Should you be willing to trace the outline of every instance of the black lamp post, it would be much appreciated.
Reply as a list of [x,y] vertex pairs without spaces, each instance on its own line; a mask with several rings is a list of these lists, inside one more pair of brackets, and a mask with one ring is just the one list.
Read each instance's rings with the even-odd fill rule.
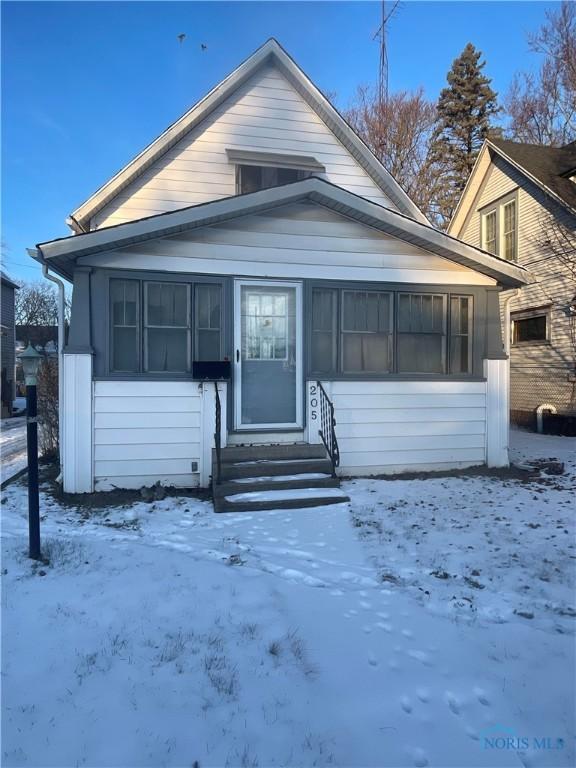
[[29,531],[29,557],[36,560],[41,560],[40,536],[38,465],[38,433],[37,410],[37,373],[42,356],[30,344],[20,357],[25,377],[26,389],[27,437],[28,485]]

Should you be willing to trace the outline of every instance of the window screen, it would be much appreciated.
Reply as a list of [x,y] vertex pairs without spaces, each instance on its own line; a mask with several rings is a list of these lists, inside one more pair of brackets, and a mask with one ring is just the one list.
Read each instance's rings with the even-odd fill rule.
[[330,289],[314,289],[312,295],[312,338],[311,342],[312,352],[312,368],[315,372],[324,373],[329,373],[336,369],[336,327],[337,291]]
[[221,345],[222,289],[220,285],[198,284],[195,287],[195,350],[194,359],[200,361],[216,361],[221,359]]
[[139,281],[111,279],[110,284],[110,300],[112,340],[111,369],[116,372],[136,372],[139,368],[138,343],[139,297]]
[[388,372],[391,368],[391,338],[392,330],[391,315],[392,299],[389,293],[365,291],[346,291],[342,291],[342,359],[344,372]]
[[472,367],[471,353],[472,297],[464,296],[451,296],[450,301],[450,373],[457,374],[465,374],[470,372]]
[[310,173],[301,169],[268,167],[263,166],[240,165],[237,170],[238,178],[238,193],[244,194],[297,181],[308,177]]
[[446,312],[445,297],[441,295],[427,294],[409,294],[403,293],[398,296],[397,345],[398,365],[398,373],[445,373],[446,322],[445,318]]
[[145,283],[145,352],[146,370],[152,372],[184,372],[189,370],[190,331],[189,286],[176,283]]

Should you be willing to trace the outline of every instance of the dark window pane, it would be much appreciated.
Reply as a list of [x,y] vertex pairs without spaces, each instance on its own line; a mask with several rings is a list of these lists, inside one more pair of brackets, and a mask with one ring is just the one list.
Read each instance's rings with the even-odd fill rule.
[[312,330],[311,349],[312,369],[316,372],[326,373],[333,372],[336,368],[336,335],[335,331],[336,323],[336,291],[329,289],[314,289],[312,293]]
[[219,360],[221,356],[220,343],[220,330],[197,329],[197,341],[195,353],[195,359],[201,361],[212,361]]
[[519,343],[537,341],[547,341],[547,315],[539,315],[526,318],[514,319],[514,343]]
[[443,353],[444,345],[444,337],[438,334],[399,334],[397,343],[398,355],[398,372],[403,373],[444,373]]
[[136,327],[124,327],[118,326],[113,328],[113,354],[112,367],[114,371],[123,372],[134,372],[138,370],[137,347],[137,331]]
[[219,330],[221,327],[221,286],[217,285],[197,285],[195,290],[196,310],[196,320],[197,328]]
[[160,328],[148,328],[147,333],[147,353],[148,371],[167,372],[185,372],[188,368],[188,331],[184,329]]
[[450,340],[450,372],[454,374],[464,374],[469,372],[469,362],[470,358],[469,353],[469,337],[464,335],[462,336],[452,336]]
[[239,185],[241,194],[249,193],[257,191],[263,188],[262,175],[262,169],[257,166],[251,166],[245,165],[239,167],[238,171],[239,175]]
[[147,288],[147,325],[152,326],[167,326],[188,327],[187,297],[188,286],[174,283],[148,283]]
[[297,169],[281,168],[277,168],[277,173],[276,184],[281,185],[294,182],[302,178],[302,172]]
[[399,303],[398,308],[398,330],[401,332],[409,332],[411,329],[410,323],[411,307],[411,299],[410,295],[404,294],[400,294],[398,298]]
[[345,372],[386,372],[390,369],[389,338],[388,334],[356,333],[343,333],[343,367]]
[[332,332],[318,331],[314,331],[312,335],[312,367],[315,372],[328,373],[334,371],[334,342]]

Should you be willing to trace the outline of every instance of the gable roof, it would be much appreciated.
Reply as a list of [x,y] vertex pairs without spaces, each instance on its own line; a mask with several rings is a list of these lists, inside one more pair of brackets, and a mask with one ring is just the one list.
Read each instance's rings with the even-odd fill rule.
[[81,232],[91,217],[169,149],[180,140],[263,66],[273,63],[291,83],[337,138],[348,150],[380,188],[385,192],[402,213],[426,224],[427,219],[382,164],[327,99],[275,39],[271,38],[157,138],[72,213],[67,223],[74,231]]
[[470,190],[473,186],[478,173],[482,174],[481,179],[490,167],[493,153],[501,157],[560,204],[576,214],[576,183],[569,178],[576,170],[576,141],[561,147],[552,147],[515,142],[501,139],[486,139],[471,172],[448,227],[448,232],[458,234],[465,222],[468,212],[464,204]]
[[454,238],[426,224],[375,203],[317,177],[311,177],[304,180],[247,194],[233,196],[88,232],[38,244],[33,257],[42,262],[50,262],[50,266],[69,279],[73,273],[75,259],[82,256],[113,250],[147,240],[163,237],[293,203],[308,200],[332,209],[348,217],[493,278],[504,287],[518,287],[531,281],[530,273],[524,268]]
[[494,139],[490,143],[502,156],[511,161],[520,169],[537,181],[547,191],[551,191],[566,204],[576,212],[576,185],[568,176],[571,172],[576,174],[576,141],[561,147],[556,147],[528,144],[498,139]]

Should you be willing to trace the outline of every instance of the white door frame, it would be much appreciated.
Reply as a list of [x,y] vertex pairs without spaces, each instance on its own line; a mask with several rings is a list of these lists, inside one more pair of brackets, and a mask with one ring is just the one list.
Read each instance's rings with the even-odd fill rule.
[[[302,311],[302,283],[291,281],[236,279],[234,283],[234,426],[235,430],[250,431],[287,429],[303,429],[303,324]],[[292,423],[283,423],[251,424],[245,425],[241,423],[241,406],[242,402],[241,381],[241,367],[242,363],[241,346],[242,341],[241,314],[241,290],[243,286],[280,287],[296,288],[295,328],[296,362],[296,421]]]

